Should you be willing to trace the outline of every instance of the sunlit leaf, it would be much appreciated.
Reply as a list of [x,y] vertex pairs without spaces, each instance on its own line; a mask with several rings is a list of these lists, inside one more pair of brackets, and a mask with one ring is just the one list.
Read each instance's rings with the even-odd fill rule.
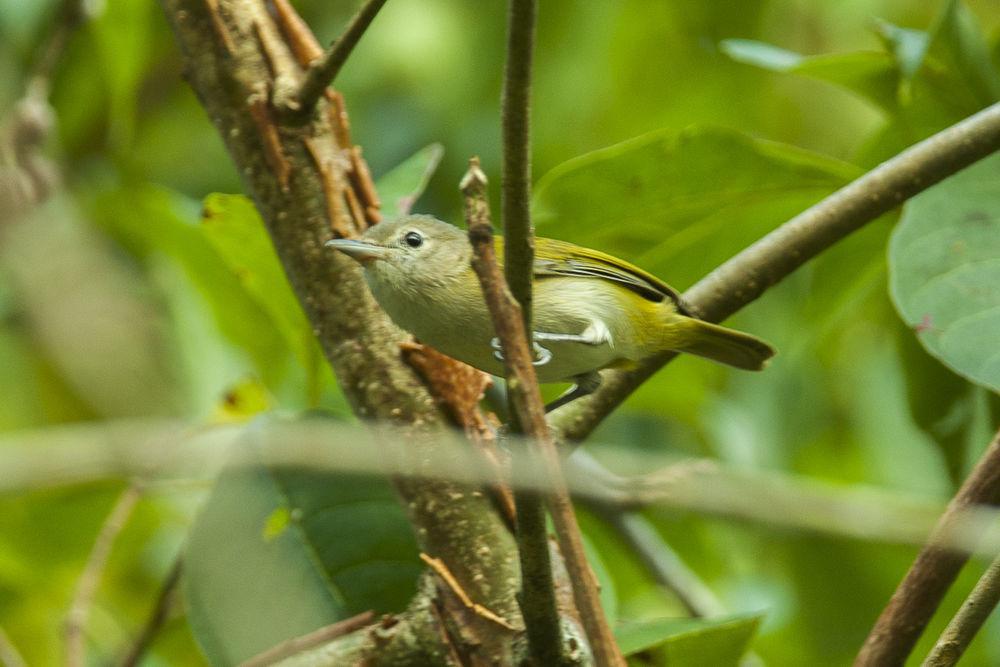
[[996,345],[1000,324],[1000,156],[992,156],[971,167],[909,201],[889,247],[891,292],[900,314],[930,353],[961,375],[994,391],[1000,391],[1000,354]]

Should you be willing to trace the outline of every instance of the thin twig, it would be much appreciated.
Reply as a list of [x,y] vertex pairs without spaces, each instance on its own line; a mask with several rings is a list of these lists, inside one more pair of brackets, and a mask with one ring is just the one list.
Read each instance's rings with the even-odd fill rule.
[[[497,271],[488,206],[485,200],[486,179],[475,160],[463,181],[463,192],[469,202],[479,196],[479,217],[468,216],[470,240],[477,249],[474,264],[488,302],[490,289],[495,292],[489,307],[505,354],[511,432],[535,436],[539,447],[548,434],[544,413],[535,414],[533,396],[539,394],[529,349],[532,333],[532,268],[534,252],[530,213],[531,160],[530,151],[530,95],[537,9],[536,0],[508,0],[506,59],[501,102],[502,145],[501,214],[506,241],[503,279]],[[564,661],[561,625],[554,586],[543,496],[531,490],[515,489],[516,533],[522,577],[519,601],[524,616],[530,650],[537,664],[554,664]],[[520,327],[501,323],[512,311],[520,321]],[[511,336],[522,338],[518,343],[508,342]],[[495,285],[488,289],[487,282]]]
[[182,559],[177,557],[162,584],[152,609],[141,631],[131,646],[127,654],[120,664],[123,667],[133,667],[138,664],[149,648],[158,633],[167,619],[176,597],[176,589],[179,582],[182,569]]
[[84,569],[78,581],[76,590],[67,616],[65,628],[66,664],[72,667],[82,667],[86,662],[86,639],[85,630],[95,596],[116,538],[124,528],[133,511],[141,498],[143,491],[139,484],[133,483],[120,494],[98,533]]
[[333,81],[369,26],[387,0],[367,0],[352,18],[344,32],[322,56],[310,64],[300,88],[285,104],[287,110],[301,117],[310,114],[327,88]]
[[923,548],[876,622],[854,662],[855,667],[868,667],[903,664],[952,583],[969,557],[968,553],[939,546],[936,542],[951,531],[958,515],[964,511],[977,505],[994,505],[1000,503],[1000,432],[998,432],[937,523],[927,546]]
[[[808,209],[733,257],[696,284],[682,296],[690,308],[709,321],[721,321],[754,300],[807,261],[853,232],[938,182],[1000,149],[1000,107],[998,103],[909,148]],[[670,353],[650,358],[633,371],[605,371],[601,388],[592,395],[574,401],[554,414],[550,422],[567,440],[578,441],[583,439],[639,386],[676,355]]]
[[586,506],[603,518],[617,533],[623,544],[639,558],[652,575],[655,581],[673,594],[692,617],[702,618],[725,615],[725,609],[714,594],[683,561],[641,513],[602,503],[587,503]]
[[991,563],[942,634],[923,664],[924,667],[949,667],[956,664],[976,634],[996,607],[1000,601],[1000,556]]
[[505,257],[504,274],[512,295],[520,305],[527,336],[532,330],[532,267],[534,256],[534,243],[530,212],[531,163],[530,146],[530,116],[531,74],[534,46],[537,9],[536,0],[510,0],[508,14],[507,58],[505,68],[501,104],[503,158],[501,186],[501,214],[505,239]]
[[323,627],[310,633],[283,642],[241,663],[239,667],[264,667],[278,663],[284,659],[325,643],[339,637],[353,632],[373,623],[375,619],[374,611],[368,610],[357,615]]
[[508,630],[515,631],[515,627],[508,621],[479,603],[475,603],[441,559],[421,553],[420,558],[435,572],[467,609],[488,620]]
[[26,663],[24,659],[2,627],[0,627],[0,667],[26,667]]
[[[549,433],[522,317],[518,305],[504,283],[497,263],[485,189],[486,179],[474,157],[462,182],[470,241],[474,248],[473,267],[480,281],[502,349],[512,412],[517,413],[525,434],[534,442],[551,489],[547,499],[572,587],[575,602],[597,665],[617,667],[625,664],[601,607],[596,580],[588,564],[554,440]],[[518,501],[517,512],[523,579],[521,602],[531,650],[539,665],[556,665],[562,662],[561,634],[552,581],[547,538],[539,545],[537,539],[521,540],[522,504]],[[547,590],[536,589],[537,582],[529,580],[529,574],[547,580]],[[548,571],[544,573],[538,571],[540,561],[544,563]],[[543,518],[540,534],[546,535]]]
[[[532,361],[527,348],[524,324],[518,304],[510,293],[497,265],[486,188],[486,177],[479,167],[478,158],[471,158],[469,168],[460,185],[465,201],[465,215],[474,252],[473,267],[480,281],[504,355],[511,416],[517,418],[524,433],[544,437],[546,431],[543,407],[541,416],[530,413],[530,391],[538,392]],[[560,620],[556,602],[545,517],[540,493],[523,489],[515,491],[516,531],[521,572],[520,606],[524,619],[531,652],[538,664],[563,664]]]

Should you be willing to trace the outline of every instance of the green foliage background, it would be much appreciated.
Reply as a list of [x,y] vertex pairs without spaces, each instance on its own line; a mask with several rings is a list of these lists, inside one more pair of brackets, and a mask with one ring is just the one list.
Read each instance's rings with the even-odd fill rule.
[[[541,4],[533,124],[537,232],[620,254],[682,289],[765,232],[900,149],[1000,98],[1000,6],[989,0],[950,2],[916,0],[550,1]],[[187,86],[161,9],[146,0],[107,0],[102,14],[75,33],[51,83],[58,127],[49,151],[62,168],[66,187],[29,216],[0,230],[0,430],[10,433],[61,424],[151,416],[182,416],[204,426],[265,412],[297,413],[316,408],[348,421],[349,412],[245,200],[212,193],[240,193],[240,181],[214,130]],[[907,250],[941,229],[964,240],[966,220],[948,204],[959,196],[996,228],[1000,201],[996,158],[966,180],[947,183],[896,215],[874,223],[812,263],[731,322],[772,342],[781,352],[766,373],[746,376],[696,359],[680,359],[639,391],[594,438],[673,457],[709,456],[739,467],[800,473],[843,485],[859,483],[947,499],[997,425],[997,360],[982,356],[996,335],[955,340],[914,331],[924,312],[962,297],[919,290],[937,269]],[[265,474],[218,487],[168,485],[148,492],[119,540],[99,590],[87,636],[95,665],[112,660],[136,632],[205,502],[189,547],[192,573],[184,587],[191,615],[173,615],[154,645],[149,664],[203,664],[191,627],[209,656],[247,656],[252,647],[226,629],[280,617],[299,631],[369,606],[391,611],[405,601],[416,565],[398,511],[374,480],[340,480],[332,491],[315,478]],[[387,207],[415,188],[437,142],[446,152],[416,210],[458,221],[457,184],[469,155],[479,154],[493,182],[499,183],[499,88],[503,62],[504,4],[448,0],[391,0],[340,77],[354,132],[380,182]],[[779,530],[674,511],[650,510],[645,516],[720,598],[741,638],[761,620],[751,648],[766,664],[843,664],[850,659],[916,551],[912,548]],[[61,660],[61,624],[93,539],[124,481],[30,489],[0,496],[0,625],[33,665]],[[596,516],[580,517],[623,631],[635,648],[649,648],[648,633],[682,637],[656,654],[673,664],[697,664],[697,632],[649,630],[684,612]],[[10,110],[50,23],[55,1],[0,0],[0,109]],[[289,620],[277,603],[295,606],[294,586],[268,572],[297,579],[317,574],[338,591],[315,601],[315,615]],[[334,39],[356,3],[295,2],[324,43]],[[994,618],[971,649],[968,664],[1000,664],[1000,620]],[[974,561],[950,595],[944,612],[953,611],[984,565]],[[218,550],[251,543],[236,572]],[[967,276],[973,288],[996,283],[996,267]],[[998,260],[995,231],[975,248]],[[1000,302],[994,287],[975,307],[984,313]],[[371,556],[389,545],[399,564]],[[263,609],[255,622],[235,615],[242,609]],[[947,617],[941,613],[927,635],[933,638]],[[213,566],[233,574],[233,582],[220,581]],[[386,540],[361,540],[374,527]],[[995,315],[978,332],[996,332]]]

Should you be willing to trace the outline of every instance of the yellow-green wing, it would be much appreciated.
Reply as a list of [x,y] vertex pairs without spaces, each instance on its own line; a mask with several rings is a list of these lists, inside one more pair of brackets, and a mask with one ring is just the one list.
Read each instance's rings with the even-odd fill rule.
[[[688,314],[679,293],[673,288],[655,276],[627,262],[602,252],[582,247],[571,243],[545,238],[536,238],[535,258],[533,270],[536,279],[558,276],[568,276],[601,279],[615,282],[653,302],[661,302],[665,299],[671,299],[677,306],[679,311]],[[497,237],[497,253],[502,257],[503,247],[503,239]]]

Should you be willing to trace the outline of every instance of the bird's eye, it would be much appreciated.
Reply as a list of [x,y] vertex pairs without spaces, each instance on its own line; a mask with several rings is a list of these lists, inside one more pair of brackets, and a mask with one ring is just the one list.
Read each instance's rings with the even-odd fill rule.
[[413,231],[409,231],[403,238],[404,242],[411,248],[416,248],[420,247],[423,243],[424,239],[420,233]]

